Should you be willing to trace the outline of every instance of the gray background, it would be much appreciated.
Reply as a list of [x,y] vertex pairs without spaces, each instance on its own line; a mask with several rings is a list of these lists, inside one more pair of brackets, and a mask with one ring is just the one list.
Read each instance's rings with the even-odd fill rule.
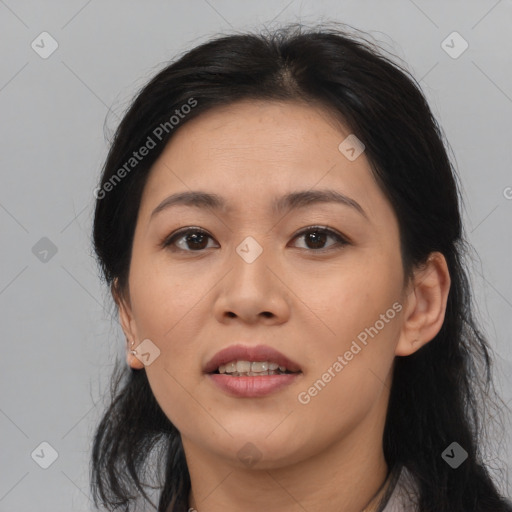
[[[472,271],[478,312],[496,355],[496,370],[504,400],[512,404],[512,273],[510,269],[512,241],[512,179],[510,164],[512,160],[512,4],[511,0],[451,1],[400,0],[388,1],[319,1],[261,0],[257,2],[228,0],[154,1],[0,1],[1,61],[0,77],[1,153],[0,223],[3,242],[0,276],[0,303],[2,334],[2,356],[0,418],[0,511],[89,511],[88,466],[92,433],[102,411],[114,358],[124,356],[124,337],[114,318],[107,290],[100,283],[90,244],[94,190],[108,146],[104,133],[111,135],[134,93],[170,59],[220,31],[252,29],[295,21],[310,23],[328,19],[346,23],[369,32],[403,60],[420,82],[453,150],[466,202],[464,214],[468,236],[479,256]],[[509,436],[490,456],[504,487],[512,462]],[[444,50],[441,43],[455,30],[467,41],[469,48],[455,59]],[[45,60],[31,46],[33,41],[48,50],[50,40],[38,37],[45,30],[58,42],[58,49]],[[48,442],[59,455],[50,467],[43,469],[34,461],[50,460],[50,451],[41,442]],[[453,52],[462,49],[461,41],[448,39]],[[43,253],[49,246],[46,236],[58,251]]]

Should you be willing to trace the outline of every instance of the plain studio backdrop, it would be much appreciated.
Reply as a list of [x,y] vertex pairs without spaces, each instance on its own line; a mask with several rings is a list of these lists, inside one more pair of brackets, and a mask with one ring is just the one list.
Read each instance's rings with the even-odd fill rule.
[[[115,357],[124,358],[124,336],[113,320],[109,294],[99,280],[90,242],[95,187],[108,147],[108,140],[136,91],[173,57],[221,32],[275,27],[290,22],[316,23],[325,20],[343,22],[367,32],[404,61],[421,86],[452,147],[465,198],[464,222],[470,240],[479,255],[471,270],[476,293],[477,312],[497,357],[495,371],[504,400],[512,404],[512,221],[512,35],[512,1],[340,0],[271,0],[243,1],[228,0],[152,1],[90,0],[54,1],[0,0],[1,64],[0,74],[1,142],[0,222],[2,238],[0,288],[2,352],[0,419],[0,512],[91,511],[88,466],[93,431],[101,414]],[[504,481],[502,491],[510,496],[512,455],[509,433],[489,455],[490,465]],[[508,415],[506,428],[512,432]]]

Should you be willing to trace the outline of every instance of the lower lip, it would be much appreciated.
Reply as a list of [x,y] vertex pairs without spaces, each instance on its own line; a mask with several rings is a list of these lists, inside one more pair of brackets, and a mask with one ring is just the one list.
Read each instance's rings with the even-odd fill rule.
[[218,387],[231,396],[249,398],[262,397],[276,392],[293,383],[302,373],[294,373],[292,374],[273,375],[251,376],[229,376],[225,374],[208,374],[208,376]]

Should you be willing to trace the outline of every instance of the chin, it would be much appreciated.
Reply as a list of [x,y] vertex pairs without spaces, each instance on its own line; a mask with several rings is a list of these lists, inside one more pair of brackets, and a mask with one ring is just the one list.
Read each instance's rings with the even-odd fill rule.
[[228,458],[230,462],[238,467],[252,469],[275,469],[299,462],[304,458],[307,451],[303,445],[296,439],[290,444],[290,433],[284,431],[279,434],[275,432],[268,434],[272,430],[268,428],[259,430],[230,431],[233,437],[225,436],[225,441],[211,446],[211,450],[216,452],[220,456]]

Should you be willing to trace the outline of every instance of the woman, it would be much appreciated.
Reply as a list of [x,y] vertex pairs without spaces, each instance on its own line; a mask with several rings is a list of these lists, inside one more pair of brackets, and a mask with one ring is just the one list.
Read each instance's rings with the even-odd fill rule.
[[220,37],[195,48],[157,74],[137,96],[117,130],[96,195],[94,242],[99,263],[115,300],[127,342],[127,369],[114,373],[113,401],[97,430],[92,453],[92,485],[95,501],[110,510],[131,510],[138,495],[150,500],[144,489],[147,469],[157,472],[158,511],[386,511],[486,512],[511,511],[510,503],[501,497],[481,457],[482,405],[492,394],[489,348],[473,319],[456,179],[438,126],[415,80],[371,43],[336,27],[311,30],[291,26],[266,35],[243,34]]

